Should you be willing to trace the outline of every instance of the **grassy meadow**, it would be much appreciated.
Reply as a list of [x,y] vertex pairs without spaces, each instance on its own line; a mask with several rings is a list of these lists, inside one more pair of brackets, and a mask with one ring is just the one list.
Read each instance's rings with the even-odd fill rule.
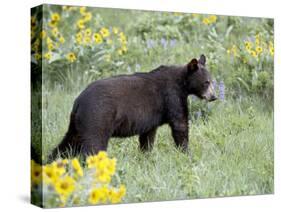
[[[125,10],[115,10],[109,9],[44,5],[43,9],[33,10],[31,20],[32,61],[34,68],[32,72],[33,88],[32,113],[43,115],[32,121],[32,144],[39,153],[42,147],[42,158],[45,162],[48,155],[62,139],[68,127],[70,114],[74,100],[85,87],[92,81],[121,74],[131,74],[135,72],[147,72],[163,64],[185,64],[202,53],[206,55],[208,68],[212,75],[219,100],[211,103],[207,103],[191,96],[187,99],[189,106],[189,153],[185,154],[176,149],[168,126],[163,126],[158,129],[154,148],[150,153],[143,154],[138,150],[138,136],[123,139],[111,138],[107,154],[102,160],[112,168],[107,175],[102,176],[98,174],[99,168],[103,165],[89,159],[85,162],[70,158],[65,161],[58,159],[56,164],[42,166],[35,164],[32,171],[33,202],[48,207],[112,203],[123,203],[246,195],[269,194],[274,192],[273,81],[273,62],[274,56],[273,33],[273,20],[242,17],[231,17],[225,16]],[[35,169],[41,171],[42,182],[34,172]],[[44,192],[43,203],[38,196],[38,192]],[[41,100],[39,85],[42,79],[43,84]],[[42,140],[40,137],[41,127],[38,121],[42,121]],[[57,176],[53,177],[58,170],[62,170]],[[44,69],[40,76],[40,67]],[[46,179],[51,181],[45,184]]]

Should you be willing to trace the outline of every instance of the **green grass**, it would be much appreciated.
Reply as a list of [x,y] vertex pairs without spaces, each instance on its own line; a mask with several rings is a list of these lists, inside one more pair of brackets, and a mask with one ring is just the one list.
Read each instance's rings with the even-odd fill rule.
[[[189,154],[184,154],[176,149],[168,126],[163,126],[158,129],[154,148],[152,152],[143,154],[138,150],[138,136],[121,139],[111,138],[108,149],[109,157],[117,157],[117,170],[113,183],[125,183],[128,192],[123,202],[135,202],[214,197],[223,196],[264,194],[273,192],[273,113],[271,108],[266,107],[266,103],[261,103],[259,98],[236,100],[219,101],[210,104],[212,112],[208,120],[197,119],[190,124],[189,149]],[[45,92],[43,100],[43,157],[46,158],[48,154],[61,140],[68,127],[69,115],[74,99],[78,93],[68,93],[60,89],[49,92]]]

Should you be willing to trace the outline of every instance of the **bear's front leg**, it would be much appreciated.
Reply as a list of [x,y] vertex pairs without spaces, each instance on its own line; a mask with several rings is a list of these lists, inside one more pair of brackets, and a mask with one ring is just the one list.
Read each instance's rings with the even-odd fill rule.
[[140,145],[140,149],[142,152],[151,151],[153,147],[154,142],[156,133],[156,128],[154,128],[147,132],[140,135],[139,139]]
[[176,145],[179,148],[183,151],[186,152],[188,148],[188,125],[185,119],[181,121],[175,121],[170,124],[170,126],[172,130],[172,135]]

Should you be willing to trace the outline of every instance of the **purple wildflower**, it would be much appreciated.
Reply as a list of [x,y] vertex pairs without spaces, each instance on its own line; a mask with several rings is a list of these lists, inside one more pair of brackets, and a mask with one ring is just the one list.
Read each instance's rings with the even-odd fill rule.
[[226,99],[225,98],[225,86],[223,82],[224,81],[220,81],[219,86],[219,98],[222,100]]
[[170,39],[170,47],[174,48],[173,47],[176,45],[177,40],[176,39],[172,39],[171,41]]
[[161,38],[160,42],[164,49],[165,48],[166,50],[168,42],[167,41],[165,38]]
[[215,78],[213,81],[213,89],[216,90],[217,84],[217,82]]
[[154,40],[150,39],[148,39],[147,42],[147,48],[149,49],[154,47],[155,45],[155,44]]

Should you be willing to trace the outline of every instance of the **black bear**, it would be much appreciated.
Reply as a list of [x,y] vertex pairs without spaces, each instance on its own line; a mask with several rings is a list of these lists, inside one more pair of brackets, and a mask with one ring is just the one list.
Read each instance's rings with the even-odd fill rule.
[[151,149],[153,145],[157,128],[164,124],[169,124],[172,130],[172,135],[176,145],[185,151],[188,147],[188,118],[187,97],[191,94],[208,101],[213,101],[216,99],[212,85],[211,77],[205,65],[206,59],[204,55],[201,55],[199,60],[193,58],[188,64],[181,66],[161,66],[147,73],[136,73],[132,75],[123,75],[100,80],[91,83],[76,99],[70,116],[70,122],[68,130],[62,141],[49,157],[54,158],[59,152],[62,156],[69,151],[75,154],[81,151],[82,155],[95,154],[101,150],[106,151],[110,137],[125,137],[139,135],[140,149],[143,151]]

